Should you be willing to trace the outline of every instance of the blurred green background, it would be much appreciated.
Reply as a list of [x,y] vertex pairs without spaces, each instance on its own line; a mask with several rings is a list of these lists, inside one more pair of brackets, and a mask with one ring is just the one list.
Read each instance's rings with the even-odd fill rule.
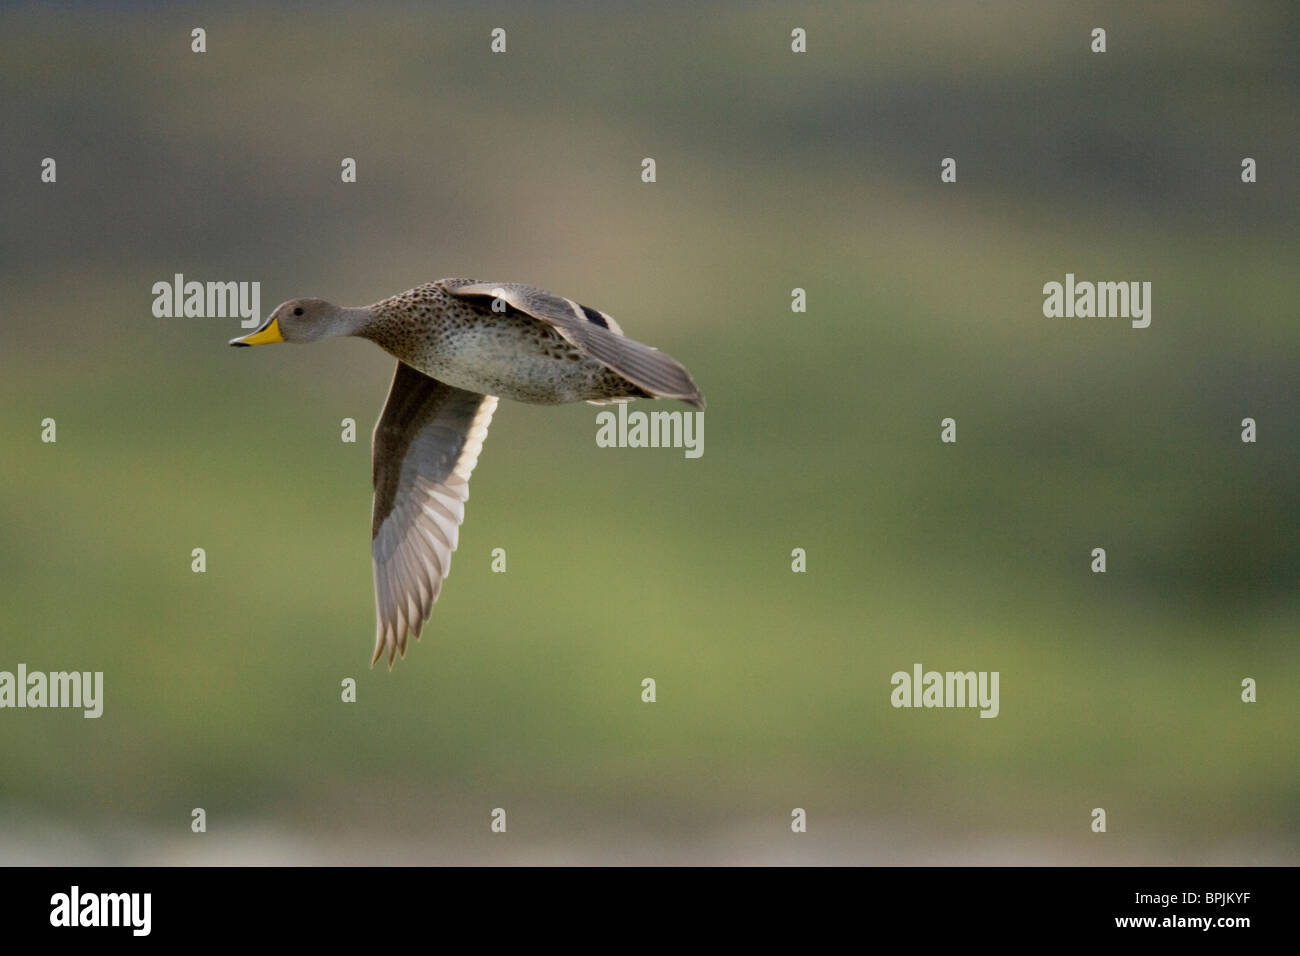
[[[18,5],[0,13],[1,150],[0,669],[104,671],[106,704],[99,721],[71,711],[0,711],[0,862],[1295,863],[1300,855],[1299,660],[1300,503],[1296,7],[1285,4],[986,3],[277,5]],[[501,405],[476,473],[458,556],[425,636],[392,671],[367,668],[373,637],[368,436],[391,379],[392,360],[364,341],[233,351],[237,320],[153,318],[151,286],[180,272],[188,279],[261,281],[263,314],[296,295],[362,305],[445,275],[532,282],[599,308],[687,365],[708,398],[704,454],[596,447],[596,408]],[[890,707],[891,673],[924,667],[1001,672],[1001,716]],[[1153,282],[1153,323],[1042,317],[1043,283],[1078,278]],[[790,834],[791,807],[809,811],[809,833]],[[939,443],[939,420],[958,420],[958,444]],[[1241,157],[1258,160],[1259,183],[1240,183]],[[1107,548],[1109,572],[1089,573],[1091,548]],[[508,834],[489,833],[492,808],[508,809]],[[1089,832],[1091,808],[1107,809],[1109,833]],[[1089,52],[1092,27],[1108,29],[1108,53]],[[489,53],[491,28],[507,29],[508,53]],[[57,158],[58,184],[38,181],[44,156]],[[358,183],[340,183],[341,158],[357,158]],[[57,419],[58,444],[39,442],[42,418]],[[1258,444],[1238,440],[1245,416],[1259,421]],[[1239,702],[1245,676],[1259,681],[1259,703]],[[357,678],[359,702],[340,703],[342,678]],[[341,418],[358,420],[358,443],[339,441]],[[938,181],[945,156],[958,159],[958,183]],[[207,810],[208,833],[190,833],[192,807]],[[790,53],[792,28],[807,29],[808,53]],[[807,289],[808,313],[790,313],[792,288]],[[658,703],[640,702],[642,678],[658,680]],[[189,52],[194,26],[207,29],[207,53]],[[507,574],[490,572],[491,549],[507,550]],[[645,156],[657,159],[658,183],[639,181]],[[192,548],[206,548],[208,572],[190,572]],[[807,549],[808,573],[790,572],[794,547]]]

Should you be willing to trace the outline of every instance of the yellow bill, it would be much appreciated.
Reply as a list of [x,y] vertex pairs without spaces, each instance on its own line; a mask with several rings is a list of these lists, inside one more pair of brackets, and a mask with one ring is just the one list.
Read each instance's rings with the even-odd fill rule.
[[245,336],[233,339],[228,344],[243,347],[256,345],[280,343],[284,341],[278,325],[278,319],[273,316],[267,323],[257,330]]

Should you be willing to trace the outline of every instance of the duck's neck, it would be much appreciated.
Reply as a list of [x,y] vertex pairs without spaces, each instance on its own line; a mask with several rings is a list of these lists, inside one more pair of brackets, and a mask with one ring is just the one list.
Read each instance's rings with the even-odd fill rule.
[[372,315],[369,307],[336,307],[326,318],[328,336],[335,337],[364,335],[367,324],[371,321]]
[[348,309],[340,309],[339,313],[348,313],[351,317],[348,321],[353,323],[350,334],[367,339],[399,359],[406,360],[404,345],[408,336],[404,335],[401,321],[387,309],[383,301],[367,307]]

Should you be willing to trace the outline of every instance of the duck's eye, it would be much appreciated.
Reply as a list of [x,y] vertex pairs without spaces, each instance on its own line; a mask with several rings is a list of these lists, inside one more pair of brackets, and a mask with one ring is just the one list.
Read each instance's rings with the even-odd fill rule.
[[293,310],[293,314],[296,316],[300,316],[304,314],[304,310],[300,307],[298,307]]

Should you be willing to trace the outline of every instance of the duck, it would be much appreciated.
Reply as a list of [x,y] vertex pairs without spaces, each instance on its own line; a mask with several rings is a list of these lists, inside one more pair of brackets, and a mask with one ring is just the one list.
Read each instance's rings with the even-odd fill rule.
[[301,344],[348,335],[369,340],[398,360],[389,392],[372,436],[372,513],[371,544],[377,630],[371,667],[386,653],[390,672],[397,656],[405,657],[409,634],[418,640],[450,569],[469,495],[468,486],[500,398],[543,406],[583,401],[601,405],[638,399],[675,399],[702,410],[706,400],[682,364],[661,351],[626,337],[612,315],[527,284],[452,278],[427,283],[364,307],[340,307],[320,298],[292,298],[279,305],[259,328],[228,343],[236,348],[281,343]]

